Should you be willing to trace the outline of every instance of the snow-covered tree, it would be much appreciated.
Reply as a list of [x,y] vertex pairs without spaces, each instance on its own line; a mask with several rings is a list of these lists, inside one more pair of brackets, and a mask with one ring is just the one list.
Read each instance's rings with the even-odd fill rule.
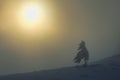
[[75,64],[76,63],[80,63],[83,58],[84,62],[84,66],[87,66],[89,58],[89,53],[87,49],[84,41],[80,41],[82,42],[79,44],[78,52],[75,58],[74,59]]

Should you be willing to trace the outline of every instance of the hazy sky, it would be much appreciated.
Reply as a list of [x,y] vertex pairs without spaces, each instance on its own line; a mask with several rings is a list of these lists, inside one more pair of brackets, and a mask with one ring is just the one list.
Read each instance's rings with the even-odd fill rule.
[[[53,19],[54,24],[53,29],[55,30],[50,33],[45,36],[47,37],[37,38],[41,36],[39,35],[36,37],[33,36],[31,40],[31,38],[25,38],[28,36],[19,35],[14,27],[19,26],[15,21],[16,21],[15,17],[12,13],[16,10],[18,10],[17,7],[20,2],[20,0],[16,0],[16,2],[13,0],[0,0],[0,53],[0,74],[4,74],[22,72],[38,70],[55,68],[74,65],[73,60],[73,59],[77,52],[77,47],[81,40],[85,40],[90,54],[90,61],[94,61],[99,60],[112,55],[117,54],[120,52],[119,47],[120,49],[120,35],[119,37],[120,31],[120,4],[119,6],[120,2],[119,0],[46,0],[46,3],[50,5],[52,7],[48,7],[52,12],[53,10],[53,16],[51,15],[54,20]],[[30,46],[29,47],[26,53],[26,47],[23,49],[21,49],[25,46]],[[35,49],[31,51],[31,47],[32,49],[34,48]],[[2,28],[6,28],[5,30]],[[12,4],[13,6],[10,5]]]

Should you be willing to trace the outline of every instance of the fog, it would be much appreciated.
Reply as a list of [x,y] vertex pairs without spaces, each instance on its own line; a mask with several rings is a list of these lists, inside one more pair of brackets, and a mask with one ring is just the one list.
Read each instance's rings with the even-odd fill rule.
[[[14,34],[16,33],[8,32],[7,33],[1,28],[3,28],[12,24],[7,22],[6,17],[3,17],[2,12],[4,8],[2,7],[6,6],[7,7],[10,2],[9,0],[1,0],[0,3],[0,54],[0,73],[1,75],[6,74],[17,73],[21,72],[36,71],[46,69],[51,69],[63,67],[67,66],[71,66],[75,65],[73,61],[73,59],[75,56],[77,52],[78,45],[82,39],[83,40],[85,41],[90,54],[90,62],[100,60],[107,57],[117,54],[119,54],[120,50],[119,51],[120,43],[120,36],[119,38],[120,30],[120,9],[119,11],[120,4],[119,6],[120,1],[118,0],[57,0],[47,1],[54,7],[55,15],[55,23],[57,24],[53,25],[57,28],[54,33],[42,40],[38,40],[37,37],[35,40],[31,40],[27,39],[31,43],[29,44],[35,43],[35,45],[37,40],[37,46],[31,46],[33,47],[31,48],[35,47],[36,50],[31,51],[29,47],[27,54],[24,50],[11,46],[11,42],[9,41],[13,41],[14,44],[17,44],[17,42],[14,42],[14,38],[10,36],[10,34]],[[24,44],[21,46],[25,46],[26,42],[22,43],[19,44]],[[10,25],[9,29],[14,29]],[[2,25],[3,23],[7,25]],[[7,19],[11,19],[7,17]],[[16,36],[20,36],[18,35],[16,34]],[[18,38],[18,40],[20,39],[22,38]]]

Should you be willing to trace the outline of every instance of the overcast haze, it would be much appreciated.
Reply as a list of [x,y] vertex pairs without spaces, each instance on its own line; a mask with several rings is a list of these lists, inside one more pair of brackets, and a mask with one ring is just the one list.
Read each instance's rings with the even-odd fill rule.
[[[38,48],[32,52],[25,54],[25,52],[20,49],[12,47],[10,41],[14,41],[15,38],[9,36],[11,31],[7,32],[6,32],[2,29],[7,26],[8,29],[12,29],[14,27],[9,26],[13,23],[7,23],[12,20],[11,19],[10,15],[9,17],[3,16],[3,14],[9,14],[9,11],[11,11],[11,8],[7,7],[11,2],[12,4],[13,0],[9,1],[10,0],[0,0],[0,45],[0,74],[16,73],[21,72],[32,71],[36,70],[49,69],[57,68],[66,66],[70,66],[74,65],[73,60],[74,57],[77,52],[77,47],[81,40],[85,40],[88,49],[90,53],[90,62],[98,60],[120,53],[120,5],[120,1],[118,0],[53,0],[49,1],[45,0],[50,4],[51,4],[54,9],[55,14],[55,23],[57,24],[53,25],[58,29],[50,36],[49,36],[42,40],[37,40],[37,37],[35,40],[31,40],[31,45],[35,43],[36,44],[37,42],[37,46],[34,48]],[[8,9],[8,13],[2,13],[4,12],[4,8],[2,7],[6,7]],[[14,1],[14,5],[18,4],[20,0],[16,0],[16,3]],[[24,45],[27,43],[19,43]],[[18,35],[16,34],[16,36],[20,36]]]

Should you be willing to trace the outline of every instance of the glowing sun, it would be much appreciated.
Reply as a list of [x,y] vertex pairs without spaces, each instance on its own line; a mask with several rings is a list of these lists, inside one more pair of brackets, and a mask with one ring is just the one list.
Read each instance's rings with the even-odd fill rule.
[[26,7],[23,12],[24,19],[29,22],[34,22],[38,20],[41,15],[42,17],[42,15],[41,13],[40,15],[41,11],[38,6],[34,5],[30,5]]
[[47,11],[46,7],[39,3],[35,2],[29,2],[24,4],[23,4],[21,8],[20,9],[19,16],[19,20],[20,26],[25,32],[28,31],[32,33],[33,31],[36,32],[36,30],[42,29],[41,30],[45,29],[45,25],[48,24],[48,18],[49,20]]
[[46,13],[44,8],[42,8],[44,7],[40,5],[42,4],[32,3],[26,3],[26,5],[25,3],[21,9],[21,14],[20,12],[21,18],[21,22],[22,20],[24,24],[25,22],[25,25],[31,24],[29,25],[35,25],[38,21],[42,20],[41,21],[45,18]]

